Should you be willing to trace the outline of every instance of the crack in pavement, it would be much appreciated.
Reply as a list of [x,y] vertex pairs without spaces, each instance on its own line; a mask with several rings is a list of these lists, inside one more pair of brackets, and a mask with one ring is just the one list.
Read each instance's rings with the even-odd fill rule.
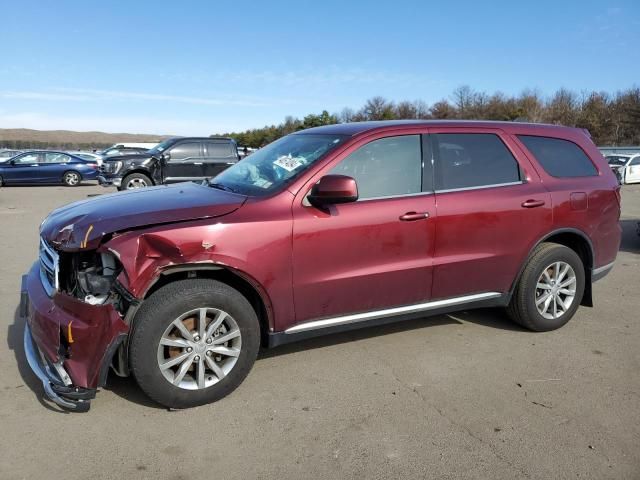
[[[491,444],[471,431],[469,428],[447,416],[445,412],[427,400],[425,396],[415,388],[406,383],[397,375],[392,366],[379,356],[376,356],[376,359],[386,365],[394,380],[402,387],[412,392],[427,406],[435,410],[438,414],[452,425],[478,442],[487,447],[494,457],[526,478],[531,478],[530,474],[522,468],[514,464],[495,450]],[[365,349],[366,353],[371,355],[366,347]]]

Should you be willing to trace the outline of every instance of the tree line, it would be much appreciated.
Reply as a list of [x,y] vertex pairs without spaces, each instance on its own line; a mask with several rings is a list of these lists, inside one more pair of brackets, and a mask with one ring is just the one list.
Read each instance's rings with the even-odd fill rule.
[[614,93],[592,91],[578,93],[562,88],[547,98],[535,90],[526,90],[518,95],[507,95],[500,92],[489,94],[475,90],[468,86],[462,86],[453,91],[449,99],[443,99],[430,105],[422,100],[394,102],[379,96],[371,98],[359,109],[344,108],[341,112],[330,114],[326,109],[319,114],[310,114],[301,119],[287,116],[282,123],[244,131],[222,134],[236,140],[239,145],[257,148],[265,145],[280,137],[299,130],[324,125],[372,120],[411,119],[450,119],[491,120],[558,124],[588,129],[597,146],[623,146],[640,145],[640,88],[634,87]]
[[110,147],[114,143],[96,143],[76,142],[44,141],[38,141],[15,139],[7,139],[3,140],[0,140],[0,148],[14,149],[19,150],[49,150],[78,151],[82,150],[86,151],[97,150],[101,150]]

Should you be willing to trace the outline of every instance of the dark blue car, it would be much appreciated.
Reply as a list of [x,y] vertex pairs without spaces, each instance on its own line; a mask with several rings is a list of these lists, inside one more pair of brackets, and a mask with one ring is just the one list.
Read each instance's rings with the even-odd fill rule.
[[68,153],[51,151],[27,151],[0,163],[0,185],[19,184],[64,184],[68,186],[78,186],[82,180],[96,180],[98,173],[98,163],[89,161]]

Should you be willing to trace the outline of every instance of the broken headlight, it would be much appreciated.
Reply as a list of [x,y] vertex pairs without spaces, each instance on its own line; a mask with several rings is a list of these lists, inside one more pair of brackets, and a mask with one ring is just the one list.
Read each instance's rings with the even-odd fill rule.
[[93,305],[105,303],[113,293],[113,286],[120,269],[119,265],[114,255],[106,252],[100,253],[94,252],[83,252],[65,255],[64,262],[60,268],[60,285],[62,290],[77,298]]

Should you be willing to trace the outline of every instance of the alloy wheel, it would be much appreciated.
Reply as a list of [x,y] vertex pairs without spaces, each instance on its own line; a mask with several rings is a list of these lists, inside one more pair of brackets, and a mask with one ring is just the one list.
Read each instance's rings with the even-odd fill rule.
[[143,188],[148,186],[146,181],[144,179],[138,178],[133,178],[127,182],[127,184],[126,188],[129,189]]
[[157,358],[158,366],[165,379],[179,388],[190,390],[197,390],[209,387],[219,382],[229,374],[236,364],[240,354],[242,341],[239,327],[235,320],[225,311],[209,307],[203,307],[186,312],[172,322],[165,330],[158,345]]
[[556,319],[561,317],[571,307],[576,295],[576,287],[577,283],[575,271],[567,262],[559,261],[551,264],[544,269],[539,277],[536,285],[535,300],[536,307],[539,313],[546,319]]
[[78,173],[70,172],[66,174],[65,179],[66,183],[69,185],[74,186],[78,184],[80,180]]

